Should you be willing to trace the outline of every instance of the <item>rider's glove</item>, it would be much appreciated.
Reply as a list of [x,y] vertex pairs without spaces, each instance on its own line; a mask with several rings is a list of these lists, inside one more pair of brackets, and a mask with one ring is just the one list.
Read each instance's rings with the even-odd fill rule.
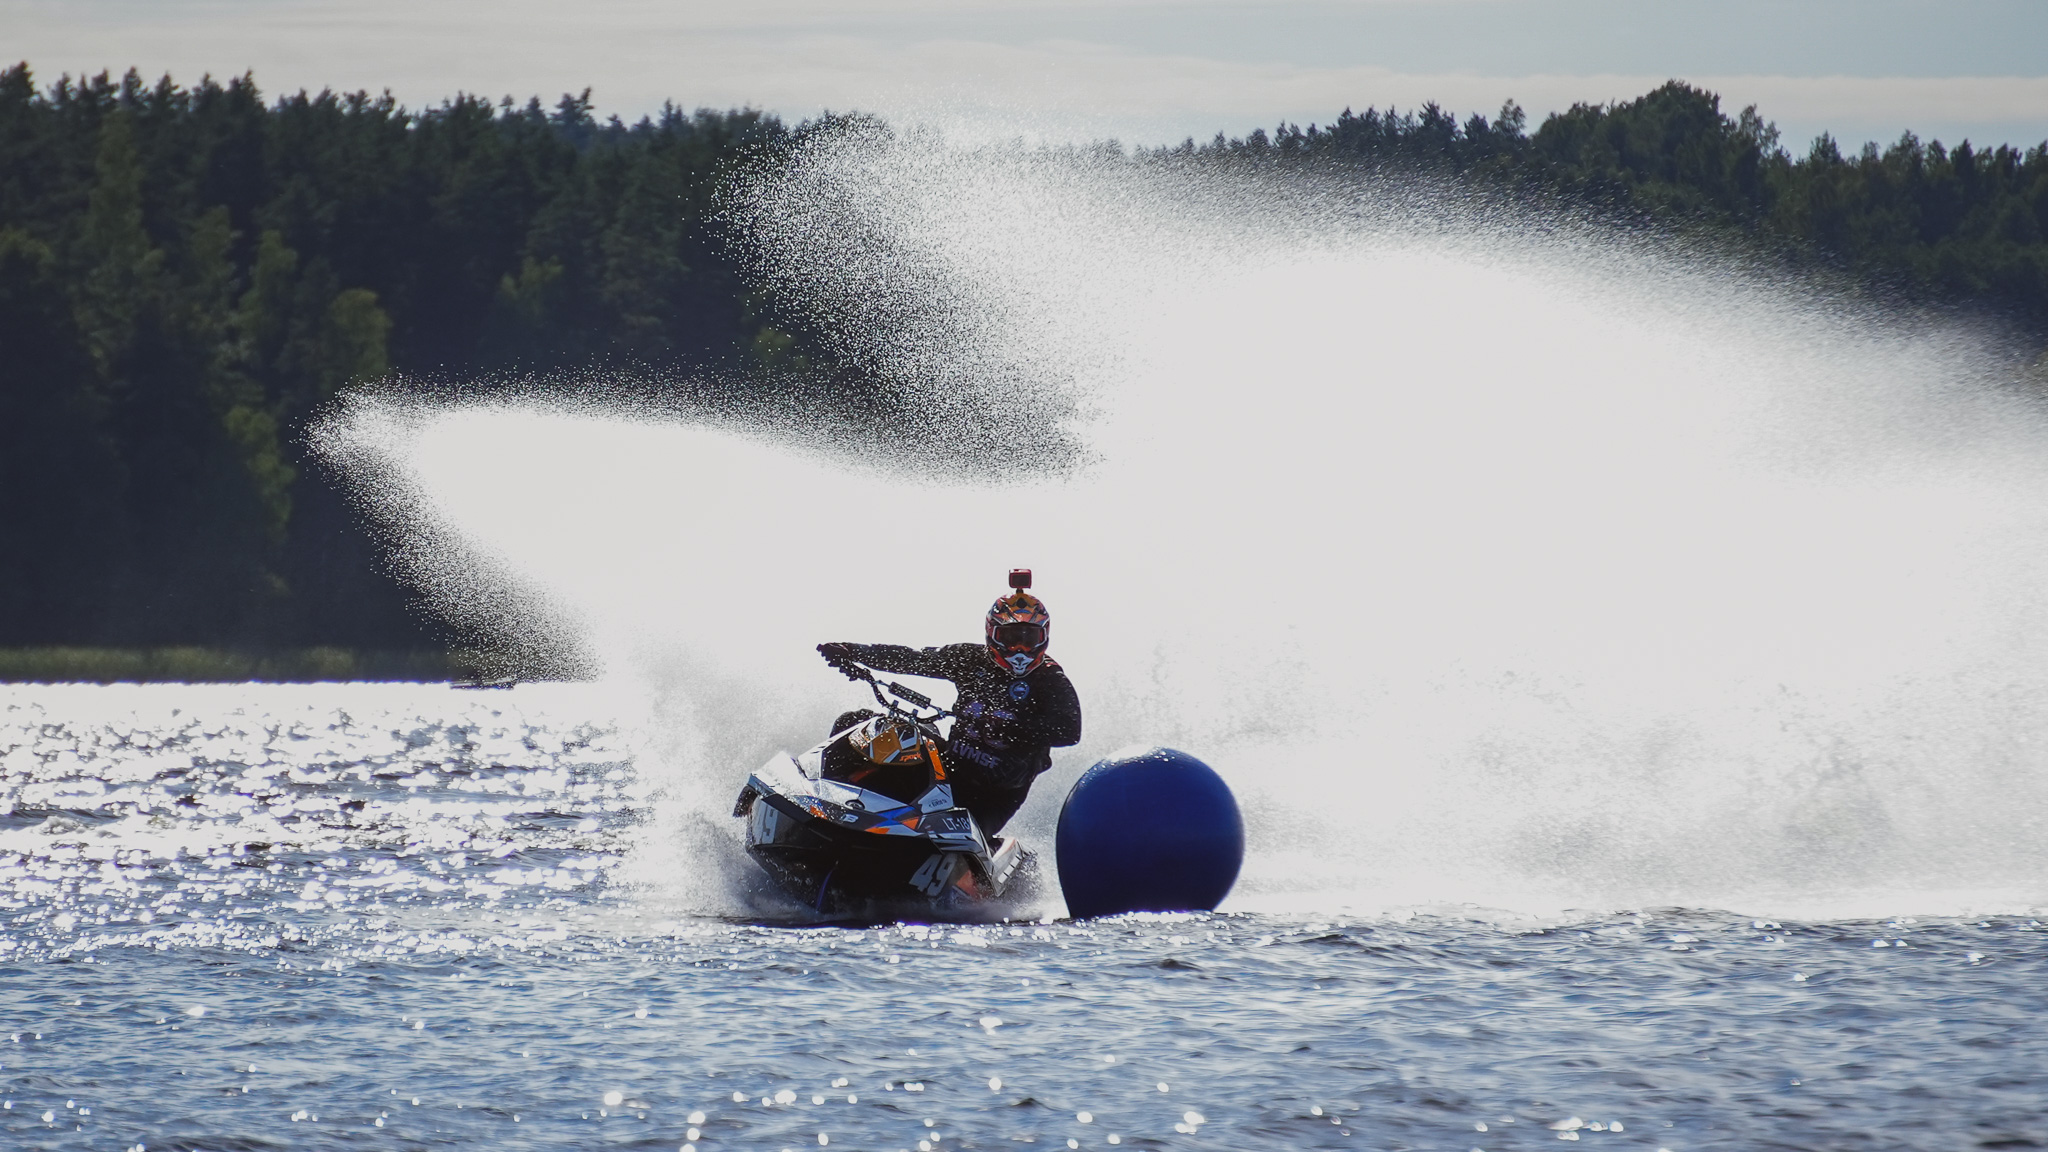
[[850,679],[859,679],[853,670],[854,656],[852,644],[843,642],[829,642],[818,644],[817,650],[830,666],[839,671]]

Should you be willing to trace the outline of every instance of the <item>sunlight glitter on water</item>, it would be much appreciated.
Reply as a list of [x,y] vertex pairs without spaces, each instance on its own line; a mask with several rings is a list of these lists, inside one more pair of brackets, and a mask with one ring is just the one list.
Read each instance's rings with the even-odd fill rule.
[[[374,909],[387,919],[413,905],[527,908],[592,886],[629,846],[624,829],[648,803],[609,724],[582,715],[558,728],[541,719],[550,705],[589,700],[576,690],[484,696],[430,686],[345,686],[8,689],[0,719],[0,898],[14,911],[1,950],[50,945],[86,950],[108,940],[273,947]],[[458,931],[404,932],[391,920],[370,947],[467,949],[477,942]],[[583,826],[593,814],[608,818],[598,829]],[[535,923],[540,939],[558,929]]]
[[794,927],[685,912],[634,863],[653,824],[630,741],[603,694],[576,689],[470,693],[434,688],[7,689],[0,790],[0,1133],[36,1147],[356,1147],[361,1139],[545,1149],[657,1141],[664,1147],[913,1147],[1358,1147],[1362,1138],[1435,1147],[1485,1122],[1493,1152],[1557,1140],[1684,1139],[1683,1148],[1744,1148],[1784,1131],[1735,1118],[1797,1112],[1807,1143],[1942,1148],[1946,1130],[1913,1137],[1913,1083],[1940,1089],[1985,1139],[2031,1139],[2039,1123],[2014,1100],[2043,1091],[2041,926],[2026,918],[1897,917],[1830,924],[1686,911],[1584,913],[1553,920],[1411,910],[1379,917],[1147,914],[1100,921]]

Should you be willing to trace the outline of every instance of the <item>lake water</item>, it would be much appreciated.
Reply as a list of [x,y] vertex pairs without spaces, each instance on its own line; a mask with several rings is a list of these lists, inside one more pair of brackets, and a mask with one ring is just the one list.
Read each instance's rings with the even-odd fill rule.
[[[1002,924],[805,926],[756,887],[728,836],[675,851],[663,781],[642,778],[638,736],[602,685],[531,686],[483,693],[419,685],[5,687],[0,703],[0,1143],[19,1149],[641,1148],[650,1149],[1291,1148],[1508,1150],[1582,1141],[1613,1149],[2009,1148],[2048,1145],[2048,973],[2040,924],[2023,914],[1782,922],[1708,908],[1611,909],[1535,916],[1452,906],[1306,911],[1246,900],[1217,914],[1068,922],[1053,890]],[[1254,826],[1252,871],[1278,847]]]

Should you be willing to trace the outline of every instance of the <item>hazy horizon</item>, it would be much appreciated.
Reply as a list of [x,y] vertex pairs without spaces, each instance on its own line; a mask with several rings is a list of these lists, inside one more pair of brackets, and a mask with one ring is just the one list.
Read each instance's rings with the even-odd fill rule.
[[962,134],[1156,144],[1289,122],[1327,122],[1345,107],[1415,107],[1432,100],[1462,115],[1518,100],[1536,121],[1573,103],[1630,99],[1673,77],[1719,92],[1729,112],[1754,103],[1796,154],[1823,130],[1850,148],[1913,131],[1923,139],[2032,146],[2048,136],[2048,6],[2023,0],[1730,2],[1712,8],[1600,0],[1111,0],[1099,1],[777,0],[747,5],[611,0],[577,6],[449,0],[429,6],[382,0],[0,0],[1,58],[28,62],[40,81],[135,68],[152,80],[167,72],[181,83],[253,72],[265,92],[385,90],[410,107],[433,105],[459,92],[553,100],[590,87],[599,113],[634,120],[670,101],[685,107],[757,107],[795,120],[827,109],[869,111]]

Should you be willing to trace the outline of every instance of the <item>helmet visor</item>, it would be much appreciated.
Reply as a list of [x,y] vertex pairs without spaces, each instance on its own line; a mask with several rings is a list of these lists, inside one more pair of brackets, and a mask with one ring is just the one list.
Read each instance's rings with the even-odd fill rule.
[[1013,622],[997,625],[994,631],[995,642],[1001,647],[1011,649],[1021,648],[1034,649],[1044,646],[1047,632],[1043,626],[1032,623]]

